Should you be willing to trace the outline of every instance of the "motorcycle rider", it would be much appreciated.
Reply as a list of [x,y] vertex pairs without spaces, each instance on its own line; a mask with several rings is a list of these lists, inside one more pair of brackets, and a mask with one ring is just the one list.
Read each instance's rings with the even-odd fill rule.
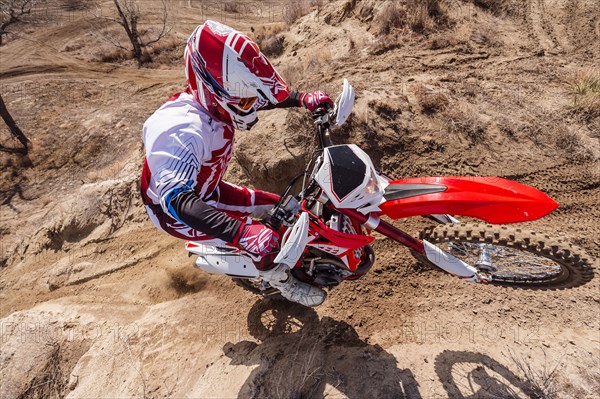
[[[278,199],[277,195],[225,182],[222,178],[231,160],[235,129],[250,130],[258,121],[257,110],[303,106],[311,112],[324,104],[333,105],[330,97],[324,92],[303,93],[292,91],[252,40],[242,33],[220,23],[209,20],[196,28],[188,40],[184,55],[187,90],[174,95],[145,122],[143,129],[145,157],[141,186],[141,194],[149,216],[156,227],[171,235],[185,240],[202,241],[210,245],[230,245],[248,252],[263,260],[273,258],[272,253],[278,249],[278,233],[251,218],[264,216]],[[327,294],[321,289],[297,280],[290,274],[287,266],[264,261],[256,263],[261,277],[288,299],[309,306],[321,305]]]

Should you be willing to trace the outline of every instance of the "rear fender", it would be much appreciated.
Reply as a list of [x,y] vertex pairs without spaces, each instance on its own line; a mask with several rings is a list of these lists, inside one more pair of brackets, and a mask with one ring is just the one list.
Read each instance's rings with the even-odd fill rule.
[[498,224],[524,222],[538,219],[550,213],[558,207],[558,203],[542,192],[532,187],[499,177],[424,177],[391,181],[384,194],[385,202],[380,206],[382,214],[394,219],[435,214],[445,214],[474,217],[490,223]]

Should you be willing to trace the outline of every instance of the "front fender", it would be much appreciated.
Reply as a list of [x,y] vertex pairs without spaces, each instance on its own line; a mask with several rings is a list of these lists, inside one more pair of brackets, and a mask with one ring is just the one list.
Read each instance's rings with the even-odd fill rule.
[[448,214],[458,216],[468,216],[478,218],[490,223],[498,224],[522,222],[539,219],[556,209],[560,205],[551,198],[542,192],[532,187],[499,177],[424,177],[391,181],[385,192],[385,202],[380,206],[382,214],[388,216],[393,219],[434,214]]

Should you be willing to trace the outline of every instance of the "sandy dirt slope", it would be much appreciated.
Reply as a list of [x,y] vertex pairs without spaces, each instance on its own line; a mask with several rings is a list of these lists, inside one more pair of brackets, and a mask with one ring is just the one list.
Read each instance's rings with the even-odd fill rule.
[[[144,214],[137,188],[143,151],[140,134],[143,121],[170,95],[183,87],[183,69],[174,62],[138,69],[130,62],[102,63],[96,60],[107,44],[89,33],[90,13],[57,13],[0,47],[1,93],[16,120],[34,144],[28,157],[0,154],[2,164],[0,226],[0,398],[47,397],[348,397],[353,398],[534,397],[550,372],[561,398],[594,398],[600,396],[600,295],[598,278],[579,288],[559,291],[523,290],[467,284],[440,273],[421,269],[407,251],[386,238],[376,242],[377,264],[367,277],[331,291],[327,303],[313,311],[273,300],[262,300],[234,285],[228,278],[209,275],[194,269],[179,240],[156,233]],[[358,92],[356,111],[345,130],[335,132],[338,142],[355,142],[368,152],[378,166],[391,176],[460,175],[500,175],[540,188],[562,204],[551,216],[523,227],[567,238],[597,260],[600,256],[600,167],[600,120],[577,113],[567,82],[580,71],[599,67],[599,12],[595,1],[535,0],[524,2],[500,2],[510,7],[494,10],[455,0],[447,5],[450,24],[423,34],[403,27],[380,35],[382,1],[329,2],[281,31],[285,51],[272,60],[294,87],[325,88],[337,95],[343,77],[348,77]],[[255,130],[238,136],[235,160],[228,179],[278,192],[307,158],[312,134],[303,111],[268,111]],[[266,27],[279,29],[286,4],[241,2],[236,14],[203,1],[180,2],[172,10],[173,40],[184,38],[204,17],[216,18],[257,35]],[[428,224],[424,220],[394,222],[414,234]],[[5,133],[1,143],[11,143]]]

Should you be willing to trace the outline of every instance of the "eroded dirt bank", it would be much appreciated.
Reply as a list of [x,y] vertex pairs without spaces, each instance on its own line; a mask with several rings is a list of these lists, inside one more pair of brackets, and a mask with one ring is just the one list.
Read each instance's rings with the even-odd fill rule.
[[[407,251],[384,239],[376,242],[377,264],[366,278],[332,291],[326,304],[314,311],[260,299],[234,285],[230,280],[194,270],[179,240],[157,233],[145,216],[137,190],[142,155],[141,127],[145,119],[171,94],[182,89],[184,74],[177,60],[139,69],[129,62],[103,63],[97,57],[106,45],[89,32],[89,13],[60,14],[0,46],[0,73],[2,97],[33,145],[28,158],[1,152],[0,269],[0,394],[3,398],[50,397],[348,397],[353,398],[536,397],[545,381],[553,380],[559,397],[590,398],[600,397],[599,278],[579,288],[560,291],[530,291],[470,285],[433,271],[421,270]],[[356,111],[347,128],[336,133],[338,142],[356,142],[390,176],[461,175],[500,175],[537,187],[556,199],[562,206],[547,218],[524,227],[567,238],[597,259],[600,255],[599,115],[576,108],[569,83],[582,73],[596,72],[600,59],[599,12],[595,1],[537,0],[525,2],[449,1],[422,23],[387,8],[390,1],[325,2],[288,26],[281,22],[288,2],[266,6],[241,2],[237,12],[217,10],[195,1],[172,8],[173,40],[183,40],[206,16],[221,20],[250,33],[283,43],[272,59],[286,79],[297,88],[326,88],[336,95],[345,76],[357,90]],[[304,111],[267,111],[253,131],[238,136],[230,180],[278,192],[305,162],[313,137]],[[428,223],[420,220],[398,223],[414,233]],[[396,14],[400,22],[385,18]],[[11,143],[2,132],[2,143]]]

